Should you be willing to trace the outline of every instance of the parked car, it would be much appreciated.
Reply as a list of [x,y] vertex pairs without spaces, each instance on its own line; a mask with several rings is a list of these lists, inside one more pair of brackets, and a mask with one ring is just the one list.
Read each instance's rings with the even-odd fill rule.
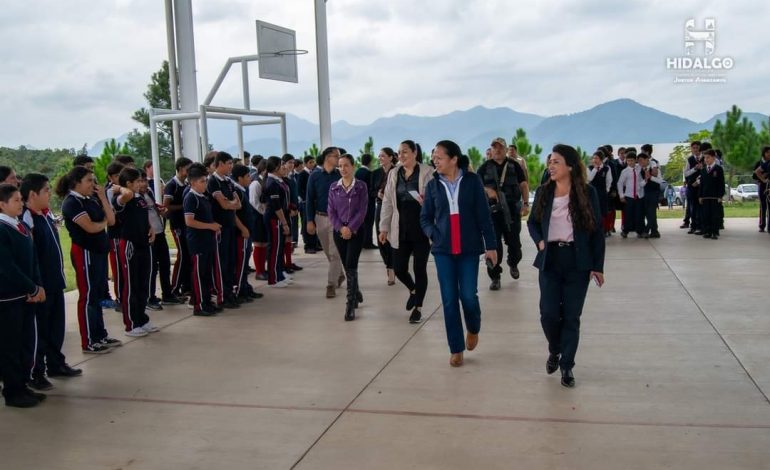
[[736,187],[731,189],[730,192],[731,199],[735,201],[752,201],[758,199],[758,185],[750,183],[748,184],[741,184]]
[[683,205],[683,204],[686,199],[686,187],[684,186],[674,186],[674,204],[677,205]]

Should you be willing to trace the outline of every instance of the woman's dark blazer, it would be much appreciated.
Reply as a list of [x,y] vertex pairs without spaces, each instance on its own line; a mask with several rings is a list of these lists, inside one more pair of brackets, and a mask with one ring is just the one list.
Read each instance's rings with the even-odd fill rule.
[[[595,222],[595,229],[591,232],[574,229],[574,241],[576,257],[576,266],[578,270],[588,271],[603,272],[605,249],[605,240],[602,225],[602,217],[600,213],[600,203],[595,189],[588,184],[589,196]],[[530,213],[527,223],[529,232],[536,246],[542,241],[546,241],[544,250],[538,252],[533,265],[542,271],[545,267],[548,254],[548,238],[550,219],[553,203],[553,194],[547,196],[544,190],[544,186],[540,186],[536,193],[534,206],[538,206],[539,197],[548,197],[541,221],[535,220],[534,209]]]

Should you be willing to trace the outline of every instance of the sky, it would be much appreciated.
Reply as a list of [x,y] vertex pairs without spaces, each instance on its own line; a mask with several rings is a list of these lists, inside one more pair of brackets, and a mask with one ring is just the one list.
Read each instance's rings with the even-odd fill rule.
[[[362,124],[399,113],[433,116],[476,106],[503,107],[546,116],[575,113],[614,99],[626,98],[696,121],[704,121],[736,104],[746,111],[769,113],[770,41],[770,3],[745,0],[696,1],[534,0],[327,0],[333,120]],[[6,2],[0,12],[0,146],[19,146],[76,148],[125,133],[138,126],[130,117],[134,110],[146,105],[142,96],[150,77],[167,57],[163,0],[30,0]],[[314,19],[313,0],[193,0],[198,91],[200,101],[207,95],[227,57],[257,53],[255,19],[296,30],[298,48],[310,51],[299,58],[299,84],[258,80],[256,63],[250,71],[252,108],[288,112],[318,123]],[[684,22],[692,17],[700,29],[706,18],[716,18],[716,56],[733,58],[736,66],[727,72],[727,84],[674,84],[674,73],[666,69],[666,58],[684,56]],[[233,69],[213,105],[239,106],[242,102],[239,69]]]

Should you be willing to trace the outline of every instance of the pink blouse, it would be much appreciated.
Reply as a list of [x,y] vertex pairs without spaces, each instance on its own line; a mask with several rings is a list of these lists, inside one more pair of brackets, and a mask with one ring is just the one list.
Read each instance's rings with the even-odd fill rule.
[[548,242],[557,241],[561,241],[570,242],[574,241],[572,220],[569,213],[569,194],[561,197],[554,197],[550,220],[548,238]]

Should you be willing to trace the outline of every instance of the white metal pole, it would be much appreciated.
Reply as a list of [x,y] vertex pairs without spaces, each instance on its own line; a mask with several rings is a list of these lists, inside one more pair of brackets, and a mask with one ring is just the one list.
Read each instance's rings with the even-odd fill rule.
[[315,0],[316,38],[318,87],[320,136],[321,150],[332,144],[331,125],[330,92],[329,75],[327,33],[326,10],[326,0]]
[[[179,76],[180,110],[187,112],[198,112],[198,102],[195,57],[194,34],[192,8],[192,0],[174,0],[174,13]],[[202,161],[198,125],[195,121],[185,120],[182,124],[182,145],[184,154],[193,161],[198,162]]]
[[155,171],[154,182],[154,191],[156,196],[156,200],[163,200],[161,185],[161,181],[158,140],[157,129],[157,122],[152,118],[154,117],[152,111],[150,111],[150,122],[151,154],[153,166],[153,170]]
[[237,121],[237,134],[239,154],[239,158],[243,161],[244,151],[243,125],[242,119],[240,116]]
[[249,84],[248,67],[248,63],[245,59],[241,62],[242,72],[243,99],[244,107],[246,109],[250,109],[250,99],[249,92],[250,94]]
[[205,105],[200,105],[200,132],[201,138],[200,147],[202,150],[202,155],[208,154],[208,136],[207,115],[207,111]]
[[[170,99],[171,109],[175,111],[179,109],[178,104],[177,62],[173,12],[172,0],[165,0],[166,25],[168,54],[169,58],[169,77]],[[172,137],[176,160],[182,157],[179,125],[179,121],[172,121]],[[160,170],[156,168],[158,175]]]
[[282,153],[284,154],[288,153],[287,136],[286,115],[281,116],[280,122],[281,128],[281,135]]

